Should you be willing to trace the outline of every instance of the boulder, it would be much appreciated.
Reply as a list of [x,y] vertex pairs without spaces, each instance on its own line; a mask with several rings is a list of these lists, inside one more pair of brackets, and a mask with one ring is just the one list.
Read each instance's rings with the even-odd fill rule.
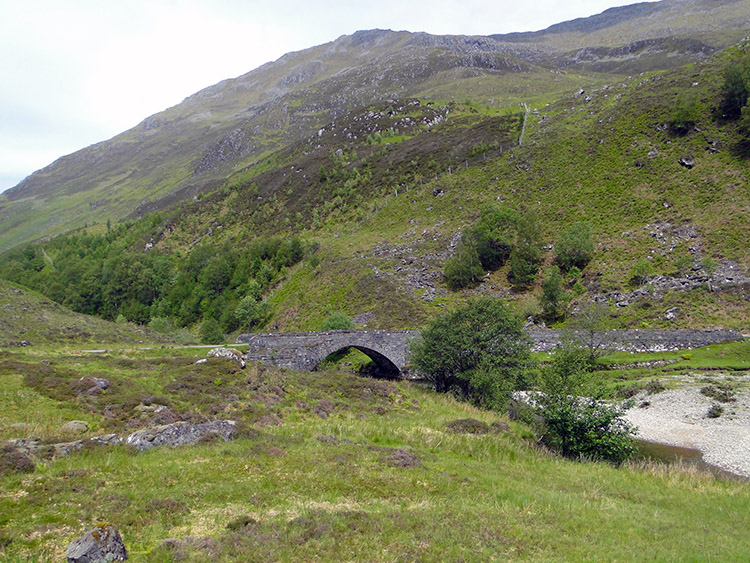
[[106,379],[88,376],[84,376],[78,380],[76,387],[79,390],[78,395],[86,394],[89,395],[98,395],[103,391],[108,389],[111,385],[110,381]]
[[691,157],[683,157],[678,159],[678,163],[682,166],[686,168],[691,169],[695,164],[695,160]]
[[66,550],[66,556],[68,563],[104,563],[114,561],[122,561],[128,559],[128,554],[118,530],[112,524],[100,524],[69,544]]
[[226,348],[222,347],[211,349],[208,353],[209,357],[225,358],[229,359],[235,363],[241,368],[244,369],[246,365],[241,352],[235,349]]
[[171,424],[156,426],[137,431],[127,437],[126,443],[134,447],[139,451],[144,451],[152,448],[166,445],[173,446],[194,443],[201,440],[217,436],[226,441],[233,439],[236,433],[235,421],[227,420],[219,420],[207,423],[195,424],[184,422],[178,422]]
[[87,422],[78,420],[74,420],[66,423],[60,428],[60,432],[67,434],[84,434],[89,430],[89,426]]

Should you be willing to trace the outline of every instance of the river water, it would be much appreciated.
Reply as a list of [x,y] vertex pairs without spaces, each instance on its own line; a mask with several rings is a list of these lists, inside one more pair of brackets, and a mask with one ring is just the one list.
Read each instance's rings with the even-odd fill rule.
[[689,466],[694,466],[699,469],[711,472],[715,475],[727,478],[739,480],[747,480],[746,478],[727,471],[706,462],[703,458],[702,451],[695,449],[669,445],[643,440],[636,440],[637,444],[637,448],[636,459],[652,460],[668,464],[677,463],[682,463]]

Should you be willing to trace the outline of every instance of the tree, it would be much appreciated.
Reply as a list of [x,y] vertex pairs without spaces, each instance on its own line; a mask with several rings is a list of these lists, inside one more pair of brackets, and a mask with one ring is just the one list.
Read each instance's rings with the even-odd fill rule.
[[563,287],[563,279],[560,270],[557,266],[553,266],[546,271],[544,279],[542,283],[542,295],[540,299],[540,305],[542,309],[543,316],[549,320],[554,321],[565,316],[565,309],[570,299],[570,297]]
[[240,325],[250,330],[261,324],[268,314],[270,307],[266,300],[262,300],[259,293],[251,291],[237,304],[234,312],[236,318]]
[[519,219],[517,211],[507,208],[503,208],[489,204],[482,207],[480,220],[472,227],[468,233],[473,239],[482,267],[488,271],[494,271],[501,267],[508,259],[513,248],[512,235]]
[[588,264],[593,255],[594,245],[590,226],[588,222],[576,222],[568,229],[562,233],[555,244],[556,256],[556,261],[564,271],[568,271],[574,267],[582,269]]
[[588,356],[589,366],[593,366],[598,358],[611,348],[615,342],[615,338],[610,331],[610,314],[607,306],[602,303],[587,303],[581,307],[579,311],[570,324],[573,331],[572,343],[576,346],[585,350]]
[[491,408],[500,408],[504,406],[511,391],[523,385],[530,352],[530,340],[523,330],[522,320],[503,301],[487,297],[482,297],[470,301],[455,311],[446,313],[432,320],[410,347],[410,360],[416,371],[433,384],[438,392],[452,391],[478,405]]
[[204,344],[219,344],[225,342],[225,336],[221,330],[218,322],[214,318],[209,318],[204,320],[200,327],[200,341]]
[[533,284],[541,261],[541,251],[542,239],[541,228],[536,214],[532,211],[528,211],[519,217],[517,227],[516,244],[510,255],[510,269],[508,278],[512,285],[519,289],[525,289]]
[[619,464],[633,455],[635,448],[633,436],[636,429],[621,417],[629,405],[620,406],[606,403],[599,397],[592,385],[585,350],[573,347],[562,346],[555,351],[551,366],[541,370],[538,385],[539,392],[535,401],[545,426],[545,432],[542,439],[545,444],[568,458],[601,460]]
[[732,61],[725,71],[721,94],[722,96],[719,108],[725,118],[730,119],[737,119],[741,117],[743,107],[747,104],[750,93],[750,55],[745,55],[740,58]]
[[451,290],[457,290],[477,285],[481,280],[485,273],[483,269],[475,246],[472,240],[462,237],[457,245],[455,254],[446,262],[444,274],[447,284]]

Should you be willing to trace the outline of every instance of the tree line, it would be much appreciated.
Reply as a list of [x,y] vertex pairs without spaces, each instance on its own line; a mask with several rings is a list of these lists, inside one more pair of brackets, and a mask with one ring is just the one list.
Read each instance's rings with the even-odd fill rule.
[[0,265],[0,276],[30,288],[75,311],[108,319],[148,324],[157,330],[168,332],[171,328],[188,327],[207,323],[226,333],[239,329],[251,329],[264,323],[270,311],[265,298],[286,269],[302,260],[306,248],[300,238],[261,237],[248,241],[202,242],[188,252],[169,252],[142,241],[154,240],[149,234],[155,230],[161,232],[159,216],[141,222],[124,224],[103,234],[76,233],[58,237],[43,244],[31,244],[6,254]]

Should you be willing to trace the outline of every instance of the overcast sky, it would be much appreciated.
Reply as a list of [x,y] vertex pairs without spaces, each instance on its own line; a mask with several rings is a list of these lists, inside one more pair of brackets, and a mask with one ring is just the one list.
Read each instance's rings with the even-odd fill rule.
[[627,5],[635,1],[599,0],[385,0],[362,2],[355,0],[254,1],[230,0],[0,0],[0,191],[13,186],[29,174],[64,155],[109,138],[136,125],[146,117],[174,105],[199,90],[227,78],[236,77],[290,52],[318,45],[362,29],[423,31],[434,34],[480,35],[542,29],[559,22],[600,13],[609,7]]

